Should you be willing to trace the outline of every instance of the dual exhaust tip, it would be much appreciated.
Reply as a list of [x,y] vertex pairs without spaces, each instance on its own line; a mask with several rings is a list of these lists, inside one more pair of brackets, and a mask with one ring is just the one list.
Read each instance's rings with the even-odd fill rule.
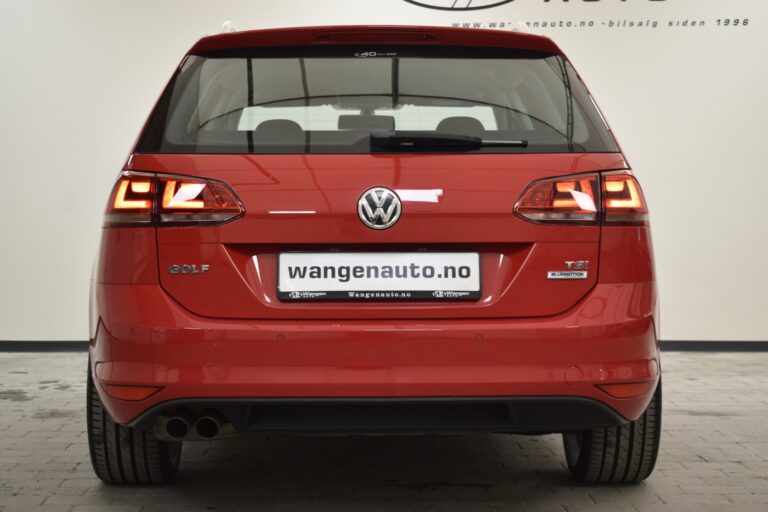
[[209,412],[197,418],[188,413],[182,413],[169,417],[165,424],[165,432],[168,437],[177,440],[185,439],[194,433],[198,437],[204,439],[211,439],[217,436],[223,427],[227,422],[221,415],[215,412]]

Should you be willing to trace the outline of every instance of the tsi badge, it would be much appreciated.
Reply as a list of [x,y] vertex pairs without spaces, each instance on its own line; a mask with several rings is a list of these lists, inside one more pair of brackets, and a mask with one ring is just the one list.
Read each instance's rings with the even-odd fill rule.
[[565,264],[567,270],[555,271],[549,271],[547,277],[549,280],[584,280],[588,278],[589,260],[578,260],[576,261],[566,261]]
[[208,271],[211,265],[205,264],[173,264],[169,266],[168,270],[170,274],[200,274],[204,273]]

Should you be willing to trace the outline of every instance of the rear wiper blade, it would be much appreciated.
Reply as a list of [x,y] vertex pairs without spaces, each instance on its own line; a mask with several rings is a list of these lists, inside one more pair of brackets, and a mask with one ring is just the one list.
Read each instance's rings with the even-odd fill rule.
[[370,138],[371,147],[377,149],[411,149],[415,150],[422,149],[447,149],[468,150],[479,149],[485,147],[516,147],[525,148],[529,145],[526,140],[508,141],[485,140],[479,137],[462,135],[419,131],[398,131],[372,130]]

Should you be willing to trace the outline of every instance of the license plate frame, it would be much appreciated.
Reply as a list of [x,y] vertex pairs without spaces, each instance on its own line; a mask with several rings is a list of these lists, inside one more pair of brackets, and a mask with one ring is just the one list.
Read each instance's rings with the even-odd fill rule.
[[[292,302],[337,301],[475,301],[482,297],[482,285],[480,254],[476,251],[420,251],[376,252],[348,251],[284,251],[277,254],[277,295],[279,300]],[[296,269],[291,276],[290,266],[304,268],[304,277],[299,278]],[[390,267],[396,277],[388,277],[383,267]],[[422,271],[429,273],[427,267],[432,267],[432,277],[423,277]],[[411,264],[416,265],[419,276],[413,277]],[[378,268],[378,277],[374,276],[370,268]],[[362,268],[363,276],[356,272],[355,267]]]

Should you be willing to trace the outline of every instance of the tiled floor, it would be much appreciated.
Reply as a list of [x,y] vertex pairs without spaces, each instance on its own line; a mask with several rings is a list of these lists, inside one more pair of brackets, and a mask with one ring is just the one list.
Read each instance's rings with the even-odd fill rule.
[[655,474],[644,484],[632,487],[580,487],[569,481],[559,436],[531,437],[500,435],[324,438],[250,437],[236,440],[185,445],[181,470],[172,486],[145,488],[120,488],[103,486],[91,473],[84,427],[85,353],[0,354],[0,511],[66,510],[177,511],[245,510],[284,511],[465,511],[673,511],[768,510],[768,354],[715,354],[665,353],[664,366],[665,401],[663,447]]

